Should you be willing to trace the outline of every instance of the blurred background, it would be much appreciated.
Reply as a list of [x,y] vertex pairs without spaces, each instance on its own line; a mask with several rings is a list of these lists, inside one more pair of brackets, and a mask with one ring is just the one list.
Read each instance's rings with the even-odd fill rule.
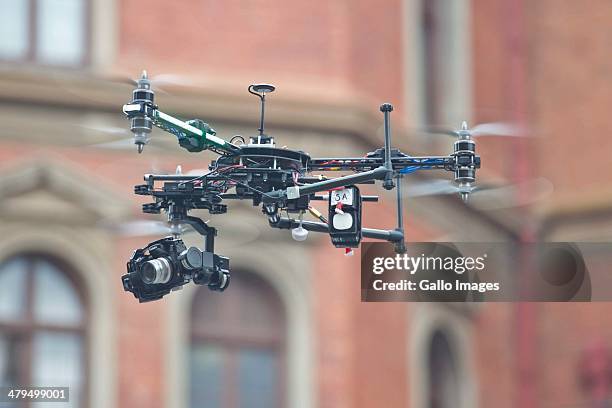
[[[475,193],[467,205],[455,195],[427,187],[451,175],[425,171],[405,179],[427,192],[407,201],[405,217],[408,241],[610,241],[612,234],[612,176],[610,172],[612,83],[612,3],[608,0],[573,1],[547,0],[352,0],[289,2],[266,0],[147,0],[0,0],[0,384],[70,386],[71,403],[0,406],[131,407],[303,407],[433,407],[609,407],[612,396],[612,306],[607,303],[438,304],[360,303],[359,256],[346,257],[322,235],[297,244],[286,231],[270,230],[260,212],[248,203],[232,203],[232,212],[210,220],[219,229],[218,252],[231,258],[232,287],[222,295],[191,286],[153,303],[139,304],[119,282],[132,251],[166,234],[162,218],[140,214],[141,198],[132,194],[144,174],[208,168],[212,153],[190,154],[179,148],[171,135],[156,131],[142,155],[137,154],[120,107],[131,99],[132,81],[145,68],[152,78],[160,109],[183,118],[200,118],[211,124],[222,138],[256,134],[259,102],[245,91],[250,83],[271,82],[278,90],[268,98],[267,131],[282,144],[318,156],[363,154],[383,145],[379,104],[392,102],[393,145],[413,154],[450,154],[454,139],[421,131],[431,125],[487,124],[492,136],[476,139],[483,164],[476,181],[493,189]],[[365,225],[379,228],[394,227],[393,196],[383,193],[382,203],[366,203]],[[517,274],[530,266],[519,257]],[[196,245],[198,237],[188,233],[184,239]]]

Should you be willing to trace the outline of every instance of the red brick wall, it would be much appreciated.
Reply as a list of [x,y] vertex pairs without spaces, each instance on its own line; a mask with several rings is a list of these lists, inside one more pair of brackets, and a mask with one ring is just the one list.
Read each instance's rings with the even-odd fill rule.
[[349,91],[372,98],[376,109],[381,101],[390,101],[402,108],[402,49],[400,0],[389,1],[375,7],[367,0],[324,2],[299,2],[290,5],[272,0],[243,1],[231,0],[220,2],[214,0],[170,2],[159,0],[148,1],[145,7],[139,0],[122,0],[120,4],[120,50],[117,67],[128,72],[135,72],[148,67],[155,74],[163,73],[192,74],[204,83],[231,78],[247,83],[258,81],[269,81],[284,89],[297,86],[335,93]]
[[610,55],[610,39],[612,35],[612,26],[608,23],[612,17],[612,3],[604,0],[596,0],[586,3],[580,2],[546,0],[529,3],[530,41],[530,86],[534,124],[541,138],[538,142],[538,173],[546,175],[554,182],[558,193],[592,192],[612,183],[609,153],[612,149],[612,123],[610,119],[612,68],[612,59]]
[[[609,166],[612,126],[608,112],[611,102],[612,60],[610,50],[612,4],[606,1],[580,2],[544,1],[526,2],[525,19],[527,56],[525,92],[528,96],[527,113],[529,132],[535,137],[529,141],[531,174],[535,177],[543,176],[554,182],[555,193],[542,204],[560,204],[580,200],[586,196],[607,191],[611,186],[612,178]],[[578,385],[578,367],[582,352],[593,340],[601,337],[609,343],[611,322],[606,304],[533,304],[537,329],[530,341],[535,347],[534,377],[527,380],[534,382],[539,406],[586,403],[587,397]],[[477,121],[490,121],[511,116],[508,83],[508,44],[504,39],[504,31],[514,27],[507,20],[508,2],[473,0],[474,25],[475,101]],[[477,352],[481,406],[513,406],[513,398],[521,392],[517,380],[517,322],[511,305],[486,305],[476,322],[478,335]],[[507,154],[510,143],[481,141],[479,147],[486,170],[509,175],[515,164]]]

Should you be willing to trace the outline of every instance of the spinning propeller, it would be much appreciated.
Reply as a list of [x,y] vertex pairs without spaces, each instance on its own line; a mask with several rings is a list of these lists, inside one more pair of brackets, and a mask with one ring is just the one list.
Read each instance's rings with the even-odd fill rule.
[[191,228],[187,225],[176,222],[167,222],[151,220],[133,220],[122,224],[114,229],[119,235],[126,236],[141,236],[164,235],[168,235],[179,236],[191,230]]
[[132,85],[137,85],[142,78],[142,74],[146,75],[151,86],[161,93],[166,94],[170,93],[164,87],[172,87],[176,86],[183,87],[193,86],[195,81],[183,75],[170,73],[165,73],[149,76],[145,70],[138,79],[130,78],[120,78],[120,82],[126,83]]
[[[470,202],[476,207],[483,210],[491,210],[503,208],[517,207],[530,204],[541,200],[549,196],[555,190],[553,185],[547,178],[538,178],[515,183],[504,184],[498,185],[490,185],[470,186],[470,194],[476,193]],[[462,189],[451,181],[442,179],[435,179],[433,180],[414,183],[406,183],[404,190],[404,197],[409,198],[413,198],[461,193]]]
[[524,137],[528,136],[527,129],[517,124],[506,122],[492,122],[479,124],[469,129],[466,121],[465,120],[458,131],[449,127],[441,126],[428,126],[421,130],[422,133],[447,135],[460,138],[489,137]]

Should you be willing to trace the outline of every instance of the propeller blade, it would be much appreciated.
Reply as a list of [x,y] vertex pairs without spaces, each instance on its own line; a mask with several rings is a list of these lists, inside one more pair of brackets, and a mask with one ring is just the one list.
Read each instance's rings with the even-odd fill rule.
[[[489,185],[475,185],[470,188],[470,194],[469,203],[474,207],[483,210],[491,210],[524,206],[544,199],[552,194],[554,187],[552,183],[546,178],[536,178],[517,183],[497,186]],[[438,179],[430,181],[410,184],[403,187],[404,196],[408,198],[452,194],[465,192],[465,187],[459,187],[450,180],[444,180]]]
[[527,133],[523,127],[515,124],[510,123],[498,122],[492,123],[485,123],[477,125],[471,129],[470,128],[470,132],[473,137],[486,136],[500,136],[519,137],[523,137],[527,135]]
[[[96,143],[92,144],[86,144],[82,146],[84,147],[98,149],[126,150],[136,150],[138,146],[135,142],[135,140],[132,136],[127,138],[124,138],[107,142]],[[159,149],[159,147],[154,145],[150,143],[150,139],[148,139],[146,144],[148,149]]]
[[90,145],[89,147],[96,148],[110,149],[123,150],[134,149],[135,147],[134,139],[132,137],[128,139],[122,139],[114,141],[95,144]]
[[417,133],[423,134],[440,135],[444,135],[456,137],[458,136],[458,131],[450,127],[440,126],[434,125],[432,126],[427,126],[423,128],[418,128]]
[[[159,93],[168,94],[168,91],[163,88],[166,87],[172,87],[176,86],[181,87],[189,87],[194,85],[194,81],[191,79],[183,75],[168,73],[163,73],[157,75],[148,77],[152,90]],[[134,86],[138,84],[138,79],[121,77],[116,80],[122,83],[126,83]]]
[[80,128],[95,132],[116,136],[127,136],[124,138],[112,141],[85,145],[88,147],[110,149],[133,149],[135,145],[133,137],[127,137],[131,132],[127,129],[118,127],[110,126],[86,125],[76,125]]
[[81,128],[97,132],[105,133],[115,135],[129,135],[130,131],[128,129],[119,127],[107,126],[82,125],[77,125]]
[[168,73],[163,74],[159,74],[152,77],[151,80],[152,84],[160,86],[167,85],[190,86],[194,84],[193,80],[183,75],[174,74]]
[[470,198],[470,204],[476,208],[483,210],[493,210],[525,206],[541,201],[549,197],[554,191],[554,186],[552,182],[545,178],[541,177],[524,181],[517,183],[479,191]]
[[[114,136],[125,136],[127,137],[117,140],[113,140],[109,142],[96,143],[92,144],[84,144],[83,147],[88,147],[110,149],[117,149],[115,150],[123,149],[125,150],[138,149],[138,146],[143,146],[135,143],[135,139],[132,133],[129,129],[120,127],[97,125],[75,125],[78,127],[92,132],[108,134]],[[149,133],[149,138],[146,139],[145,143],[148,148],[159,148],[150,143],[151,138]]]
[[502,137],[523,137],[528,136],[527,129],[520,125],[508,122],[492,122],[479,124],[470,129],[456,129],[446,126],[428,126],[421,130],[420,133],[435,134],[447,135],[455,137],[459,137],[461,131],[468,131],[472,137],[479,137],[486,136],[491,137],[495,136]]
[[190,230],[189,226],[185,224],[168,224],[167,222],[148,220],[136,220],[122,223],[115,229],[117,233],[123,236],[142,236],[159,235],[178,234],[182,234]]
[[408,184],[403,188],[403,194],[408,197],[417,197],[437,195],[451,194],[459,192],[459,187],[451,181],[449,180],[436,179],[431,181]]
[[[128,84],[132,86],[137,86],[138,84],[138,79],[122,77],[118,79],[118,82]],[[151,89],[157,93],[168,94],[168,92],[162,88],[159,87],[157,83],[155,83],[152,79],[148,79],[151,84]]]

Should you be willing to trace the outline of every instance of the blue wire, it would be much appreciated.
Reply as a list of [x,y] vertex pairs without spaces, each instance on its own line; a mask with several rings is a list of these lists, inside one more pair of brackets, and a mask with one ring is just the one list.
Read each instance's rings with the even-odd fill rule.
[[[427,169],[432,167],[430,166],[408,166],[400,170],[401,175],[402,174],[408,174],[413,173],[421,169]],[[437,159],[430,159],[423,161],[423,163],[430,164],[437,164]]]
[[404,168],[399,171],[402,174],[408,174],[413,173],[419,170],[420,168],[421,167],[413,166],[409,166]]

